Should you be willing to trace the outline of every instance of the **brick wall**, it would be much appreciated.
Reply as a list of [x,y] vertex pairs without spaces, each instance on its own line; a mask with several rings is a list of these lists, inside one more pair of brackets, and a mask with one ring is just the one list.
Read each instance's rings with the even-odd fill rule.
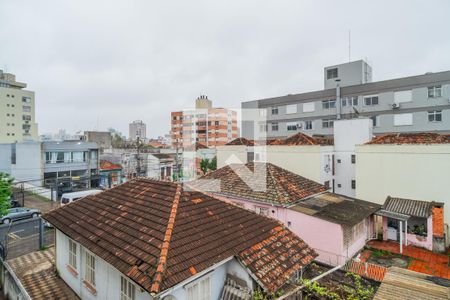
[[433,207],[432,212],[433,232],[433,236],[438,237],[444,237],[444,212],[443,207],[439,207],[435,206],[437,207]]

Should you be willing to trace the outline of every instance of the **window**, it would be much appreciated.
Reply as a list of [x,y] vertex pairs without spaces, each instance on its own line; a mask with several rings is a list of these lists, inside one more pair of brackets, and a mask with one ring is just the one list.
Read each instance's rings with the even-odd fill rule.
[[271,110],[271,114],[274,115],[278,115],[278,107],[274,106],[276,107],[272,107]]
[[441,85],[435,85],[437,86],[432,86],[428,87],[428,97],[431,98],[437,98],[442,96],[442,89]]
[[398,114],[394,115],[394,126],[402,126],[413,125],[413,115],[412,113],[409,113],[405,114]]
[[378,96],[365,96],[364,99],[364,105],[367,106],[371,106],[378,105],[379,101]]
[[323,119],[322,122],[322,128],[333,128],[334,126],[334,120],[332,119]]
[[379,126],[378,117],[379,116],[371,116],[370,118],[372,121],[374,127]]
[[407,91],[402,91],[394,92],[394,102],[397,104],[405,102],[411,102],[412,100],[412,91],[410,90],[405,90]]
[[326,189],[330,189],[330,181],[329,180],[324,182],[324,187],[325,185]]
[[187,291],[187,299],[190,300],[210,300],[211,298],[211,290],[210,277],[207,277],[202,280],[194,283],[193,284],[186,287]]
[[286,114],[293,114],[297,113],[297,105],[295,104],[291,104],[293,105],[286,105]]
[[135,286],[128,280],[122,276],[121,277],[121,300],[134,300],[135,298]]
[[327,79],[333,79],[338,77],[338,69],[336,68],[332,68],[334,69],[328,69],[327,72]]
[[349,106],[349,107],[353,106],[357,106],[358,104],[358,97],[345,97],[341,99],[342,106],[344,107]]
[[259,113],[260,117],[264,117],[267,116],[267,110],[264,108],[260,109],[259,108]]
[[272,123],[271,126],[271,130],[274,131],[278,131],[278,123]]
[[31,98],[29,97],[24,97],[26,96],[22,97],[22,102],[25,103],[31,103]]
[[351,187],[352,189],[356,189],[356,180],[351,180]]
[[72,268],[76,270],[77,268],[77,245],[73,240],[69,239],[69,264]]
[[247,163],[252,162],[254,162],[254,152],[247,152]]
[[351,163],[354,164],[356,163],[356,155],[352,154],[351,157]]
[[287,125],[287,130],[290,131],[296,131],[297,129],[297,123],[295,122],[289,122],[285,125]]
[[258,214],[268,216],[269,214],[269,209],[264,207],[255,206],[255,212]]
[[85,260],[86,258],[85,265],[85,273],[84,280],[93,286],[95,286],[95,258],[93,255],[86,251],[85,254]]
[[16,145],[17,144],[13,143],[11,145],[11,164],[16,164]]
[[328,109],[335,108],[336,106],[336,100],[324,100],[323,99],[322,104],[323,109]]
[[31,106],[25,106],[24,104],[23,108],[23,112],[31,112]]
[[259,126],[260,132],[267,132],[268,126],[267,124],[260,124]]
[[428,114],[428,118],[429,122],[441,122],[442,120],[442,111],[438,110],[440,111],[435,110],[437,111],[429,111]]
[[313,121],[311,120],[307,120],[306,122],[305,120],[305,125],[304,129],[307,130],[312,130],[313,128]]
[[308,103],[304,103],[303,106],[303,112],[314,112],[315,110],[315,104],[314,102],[310,102]]

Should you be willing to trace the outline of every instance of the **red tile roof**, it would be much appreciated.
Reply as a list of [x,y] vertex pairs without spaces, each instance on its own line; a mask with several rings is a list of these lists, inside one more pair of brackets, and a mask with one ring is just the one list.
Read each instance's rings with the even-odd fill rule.
[[262,287],[270,291],[275,291],[282,287],[297,271],[314,259],[317,255],[307,244],[276,221],[197,192],[185,192],[179,184],[145,179],[137,179],[96,195],[89,196],[43,215],[44,218],[65,234],[81,244],[123,273],[148,292],[157,294],[226,259],[235,256],[250,270]]
[[302,133],[298,133],[285,139],[270,139],[263,141],[257,141],[251,140],[244,138],[238,138],[225,145],[237,145],[254,146],[255,144],[266,145],[285,145],[289,146],[312,145],[333,145],[333,140],[328,138],[320,137],[312,137],[306,134]]
[[390,134],[379,136],[374,138],[370,141],[365,144],[443,144],[450,143],[450,135],[439,134],[435,133],[400,133],[396,134]]
[[[327,191],[327,188],[323,185],[296,174],[270,163],[248,163],[246,164],[234,164],[223,167],[204,176],[200,179],[215,179],[220,180],[220,191],[215,192],[216,194],[266,202],[273,204],[288,205],[313,195]],[[206,191],[204,192],[213,191],[214,181],[207,182],[199,180],[189,184],[196,189]],[[262,187],[265,186],[267,189],[258,191],[249,187],[249,183]]]

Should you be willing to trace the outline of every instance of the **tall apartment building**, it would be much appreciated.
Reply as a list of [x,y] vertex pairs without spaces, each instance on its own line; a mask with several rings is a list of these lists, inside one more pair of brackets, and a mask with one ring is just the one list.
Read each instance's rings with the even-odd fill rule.
[[129,139],[133,141],[137,140],[138,138],[141,140],[145,140],[146,138],[146,124],[141,120],[136,120],[129,124]]
[[6,73],[0,70],[0,143],[9,143],[27,141],[38,141],[38,135],[37,124],[35,118],[35,96],[33,91],[25,90],[27,84],[25,83],[17,82],[14,74]]
[[196,99],[196,108],[188,110],[173,112],[171,114],[171,139],[173,148],[181,148],[190,147],[198,143],[200,143],[208,147],[213,147],[224,145],[229,142],[238,137],[237,112],[226,108],[213,108],[211,100],[207,96],[203,95]]
[[311,135],[333,135],[334,121],[338,119],[350,119],[360,117],[368,117],[372,119],[374,127],[372,132],[376,135],[390,133],[421,132],[425,131],[446,133],[450,132],[450,71],[440,72],[375,82],[372,82],[372,68],[363,60],[351,62],[324,68],[324,86],[323,90],[251,101],[242,103],[242,120],[256,120],[252,116],[255,110],[259,110],[260,116],[264,116],[264,120],[243,122],[242,129],[242,136],[251,139],[263,131],[268,138],[282,138],[301,132]]

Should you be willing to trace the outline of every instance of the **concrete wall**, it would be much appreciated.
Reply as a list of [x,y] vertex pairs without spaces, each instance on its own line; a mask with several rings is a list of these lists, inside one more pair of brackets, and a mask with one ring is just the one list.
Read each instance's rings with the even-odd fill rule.
[[[41,143],[37,142],[22,142],[24,143],[4,144],[0,144],[0,172],[5,172],[14,177],[16,181],[30,181],[29,184],[37,185],[41,185],[41,181],[43,174],[43,167],[41,157]],[[12,164],[11,156],[14,146],[16,150],[16,163]],[[37,180],[35,181],[31,181],[29,180]]]
[[[357,85],[372,81],[372,70],[370,66],[366,62],[362,60],[326,67],[324,69],[324,89],[336,88],[336,79],[340,79],[340,85],[343,86]],[[338,77],[329,79],[327,77],[327,70],[338,68]]]
[[444,202],[444,220],[447,225],[450,219],[450,144],[434,144],[432,145],[364,145],[356,147],[356,197],[369,201],[382,204],[388,196],[419,200]]

